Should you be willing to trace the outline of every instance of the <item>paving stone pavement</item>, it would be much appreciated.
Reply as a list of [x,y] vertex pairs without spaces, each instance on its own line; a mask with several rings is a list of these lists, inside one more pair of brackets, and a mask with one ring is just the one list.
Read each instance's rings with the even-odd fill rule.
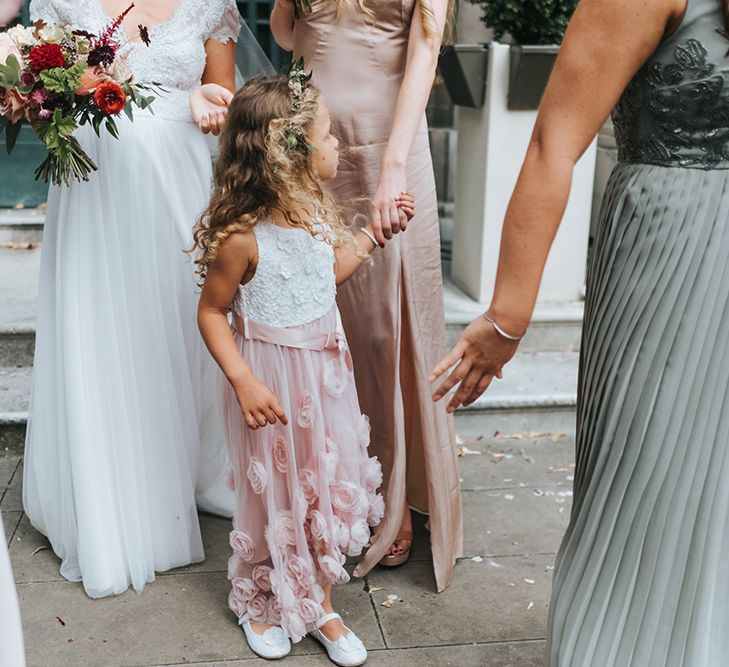
[[[410,562],[398,569],[375,568],[365,579],[355,579],[335,591],[335,604],[350,627],[362,638],[371,653],[367,664],[373,667],[539,667],[544,665],[545,625],[554,557],[569,516],[573,468],[573,439],[560,434],[530,437],[474,439],[459,445],[465,524],[465,556],[457,563],[453,585],[442,594],[435,594],[425,519],[416,516],[416,542]],[[201,665],[219,667],[268,665],[250,652],[235,619],[227,608],[228,520],[201,514],[207,559],[202,563],[160,574],[140,595],[133,592],[99,600],[89,600],[80,584],[65,581],[58,572],[59,563],[44,537],[33,528],[21,510],[22,459],[16,456],[0,457],[0,504],[21,606],[29,667],[145,667],[167,665]],[[306,637],[282,664],[305,667],[331,664],[317,642]]]

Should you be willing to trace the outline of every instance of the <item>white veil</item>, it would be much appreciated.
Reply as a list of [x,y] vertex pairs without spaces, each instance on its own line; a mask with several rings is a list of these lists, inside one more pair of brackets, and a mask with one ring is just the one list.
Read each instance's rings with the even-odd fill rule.
[[276,74],[276,70],[263,50],[242,16],[240,20],[241,26],[236,47],[236,85],[239,89],[247,80],[256,76],[263,76]]

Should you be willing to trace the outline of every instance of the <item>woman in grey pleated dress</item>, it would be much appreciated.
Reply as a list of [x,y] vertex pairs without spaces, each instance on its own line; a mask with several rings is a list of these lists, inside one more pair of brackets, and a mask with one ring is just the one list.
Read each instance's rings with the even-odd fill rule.
[[535,133],[505,221],[499,270],[491,309],[468,328],[454,350],[435,370],[432,380],[460,360],[458,367],[435,393],[437,399],[462,381],[448,408],[475,400],[515,352],[531,316],[545,259],[567,200],[573,166],[612,109],[620,158],[608,186],[589,269],[579,388],[574,509],[558,558],[548,628],[549,665],[564,667],[722,667],[729,664],[729,283],[729,6],[719,0],[583,0],[575,13],[541,108]]

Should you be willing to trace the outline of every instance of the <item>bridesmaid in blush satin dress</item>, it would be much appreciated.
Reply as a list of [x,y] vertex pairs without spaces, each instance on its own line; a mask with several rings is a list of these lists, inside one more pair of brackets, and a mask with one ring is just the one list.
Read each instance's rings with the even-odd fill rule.
[[386,0],[374,2],[316,1],[311,12],[295,12],[290,0],[278,0],[270,21],[278,43],[304,59],[331,112],[333,131],[340,141],[341,161],[332,189],[345,214],[357,227],[381,219],[386,229],[390,203],[401,190],[415,194],[416,214],[405,234],[397,234],[380,253],[339,291],[338,303],[353,356],[357,388],[363,413],[369,416],[372,426],[371,453],[380,459],[384,473],[382,493],[386,500],[386,514],[370,549],[354,573],[362,576],[387,555],[406,558],[412,539],[408,506],[429,516],[436,589],[443,590],[451,583],[454,562],[462,553],[461,501],[452,421],[441,407],[432,405],[428,371],[446,349],[437,201],[425,112],[448,8],[445,0]]

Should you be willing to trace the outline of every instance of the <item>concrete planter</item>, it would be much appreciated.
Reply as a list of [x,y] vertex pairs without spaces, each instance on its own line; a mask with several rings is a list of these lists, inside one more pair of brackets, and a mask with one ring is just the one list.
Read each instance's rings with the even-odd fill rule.
[[449,95],[453,104],[474,108],[480,108],[484,103],[488,62],[488,44],[456,44],[447,46],[443,50],[439,58],[439,68]]
[[510,75],[508,99],[508,109],[513,110],[536,110],[539,106],[557,56],[559,52],[559,46],[533,46],[511,45],[510,50]]
[[[498,259],[501,231],[505,213],[527,149],[536,118],[536,110],[510,110],[509,105],[509,91],[511,83],[511,48],[507,45],[492,43],[489,47],[486,94],[483,108],[458,107],[456,117],[458,138],[452,280],[478,302],[488,302],[492,294]],[[577,165],[569,203],[547,264],[539,296],[540,303],[567,303],[583,299],[595,166],[596,149],[594,142]]]

